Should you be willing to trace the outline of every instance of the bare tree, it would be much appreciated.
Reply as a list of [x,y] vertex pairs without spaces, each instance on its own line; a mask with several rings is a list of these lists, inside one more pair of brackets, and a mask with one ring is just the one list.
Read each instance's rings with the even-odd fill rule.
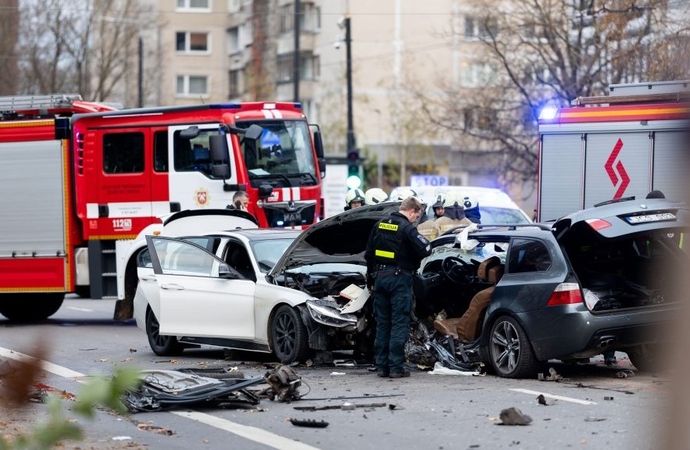
[[22,56],[19,66],[21,84],[19,88],[21,93],[38,94],[68,92],[81,94],[84,99],[96,101],[109,100],[117,89],[126,92],[135,90],[122,85],[127,74],[136,72],[138,41],[141,32],[155,24],[156,18],[151,9],[138,0],[73,0],[68,3],[60,0],[24,0],[19,8],[21,13],[19,51]]
[[564,106],[577,97],[604,93],[607,86],[614,83],[665,80],[677,78],[683,68],[677,58],[686,54],[687,46],[683,27],[671,20],[677,14],[670,12],[667,0],[511,0],[505,3],[507,14],[479,12],[474,16],[466,18],[463,29],[452,32],[477,41],[479,48],[475,53],[482,56],[472,61],[481,88],[445,85],[441,86],[445,94],[440,100],[420,95],[429,119],[437,125],[455,134],[454,146],[469,154],[480,155],[484,167],[499,174],[504,185],[525,183],[536,178],[537,164],[537,117],[544,105]]

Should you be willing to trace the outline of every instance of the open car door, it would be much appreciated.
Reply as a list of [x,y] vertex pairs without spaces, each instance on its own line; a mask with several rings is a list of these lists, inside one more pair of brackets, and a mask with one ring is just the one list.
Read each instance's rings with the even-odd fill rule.
[[211,253],[202,247],[186,240],[164,237],[146,236],[160,299],[160,333],[164,335],[206,337],[216,337],[249,340],[253,340],[255,336],[254,301],[255,283],[245,278]]

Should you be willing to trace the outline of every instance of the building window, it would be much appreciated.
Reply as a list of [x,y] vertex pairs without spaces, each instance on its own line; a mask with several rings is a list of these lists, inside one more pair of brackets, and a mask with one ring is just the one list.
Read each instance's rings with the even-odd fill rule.
[[227,30],[228,40],[228,45],[229,53],[231,54],[239,52],[241,48],[240,41],[240,31],[239,27],[234,27]]
[[116,174],[139,173],[143,172],[144,168],[144,137],[143,133],[111,133],[103,135],[103,169],[106,174]]
[[498,24],[497,19],[492,17],[484,18],[470,16],[466,16],[464,24],[464,35],[466,39],[487,38],[491,36],[496,36],[498,33]]
[[300,77],[301,80],[317,80],[320,75],[320,59],[318,55],[314,55],[310,52],[301,52],[300,65],[301,70]]
[[278,73],[277,82],[280,83],[289,82],[293,80],[293,53],[279,55],[277,61],[278,69]]
[[242,94],[241,87],[241,70],[233,70],[229,72],[229,97],[232,98],[238,97]]
[[321,29],[321,12],[320,8],[312,3],[303,3],[300,9],[301,14],[300,17],[300,30],[304,31],[315,32]]
[[293,31],[294,27],[294,9],[293,4],[288,4],[281,7],[280,16],[280,33],[287,33]]
[[176,5],[176,11],[202,12],[211,12],[211,0],[177,0]]
[[208,95],[208,76],[179,75],[176,78],[176,94],[179,96],[189,96]]
[[176,32],[176,52],[203,53],[208,53],[210,49],[209,42],[209,33],[187,32]]
[[240,11],[241,9],[242,4],[242,0],[228,0],[228,12],[231,13],[236,13]]

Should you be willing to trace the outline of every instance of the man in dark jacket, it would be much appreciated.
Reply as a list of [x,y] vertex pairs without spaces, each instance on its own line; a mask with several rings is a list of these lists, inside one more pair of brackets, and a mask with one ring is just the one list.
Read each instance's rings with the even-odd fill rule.
[[408,197],[402,201],[398,212],[393,212],[389,217],[378,222],[371,232],[365,253],[367,264],[367,283],[374,293],[374,305],[377,323],[375,348],[378,377],[400,378],[409,376],[409,372],[404,369],[404,346],[410,331],[409,325],[412,306],[413,275],[423,258],[430,254],[430,246],[428,240],[419,233],[412,223],[419,219],[422,214],[422,205],[416,197]]

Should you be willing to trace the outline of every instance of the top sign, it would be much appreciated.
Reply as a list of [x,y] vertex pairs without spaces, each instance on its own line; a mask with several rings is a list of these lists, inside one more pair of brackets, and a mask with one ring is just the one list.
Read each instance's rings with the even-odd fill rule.
[[447,176],[437,175],[412,175],[410,180],[412,188],[416,187],[429,186],[435,187],[448,186],[449,182]]

